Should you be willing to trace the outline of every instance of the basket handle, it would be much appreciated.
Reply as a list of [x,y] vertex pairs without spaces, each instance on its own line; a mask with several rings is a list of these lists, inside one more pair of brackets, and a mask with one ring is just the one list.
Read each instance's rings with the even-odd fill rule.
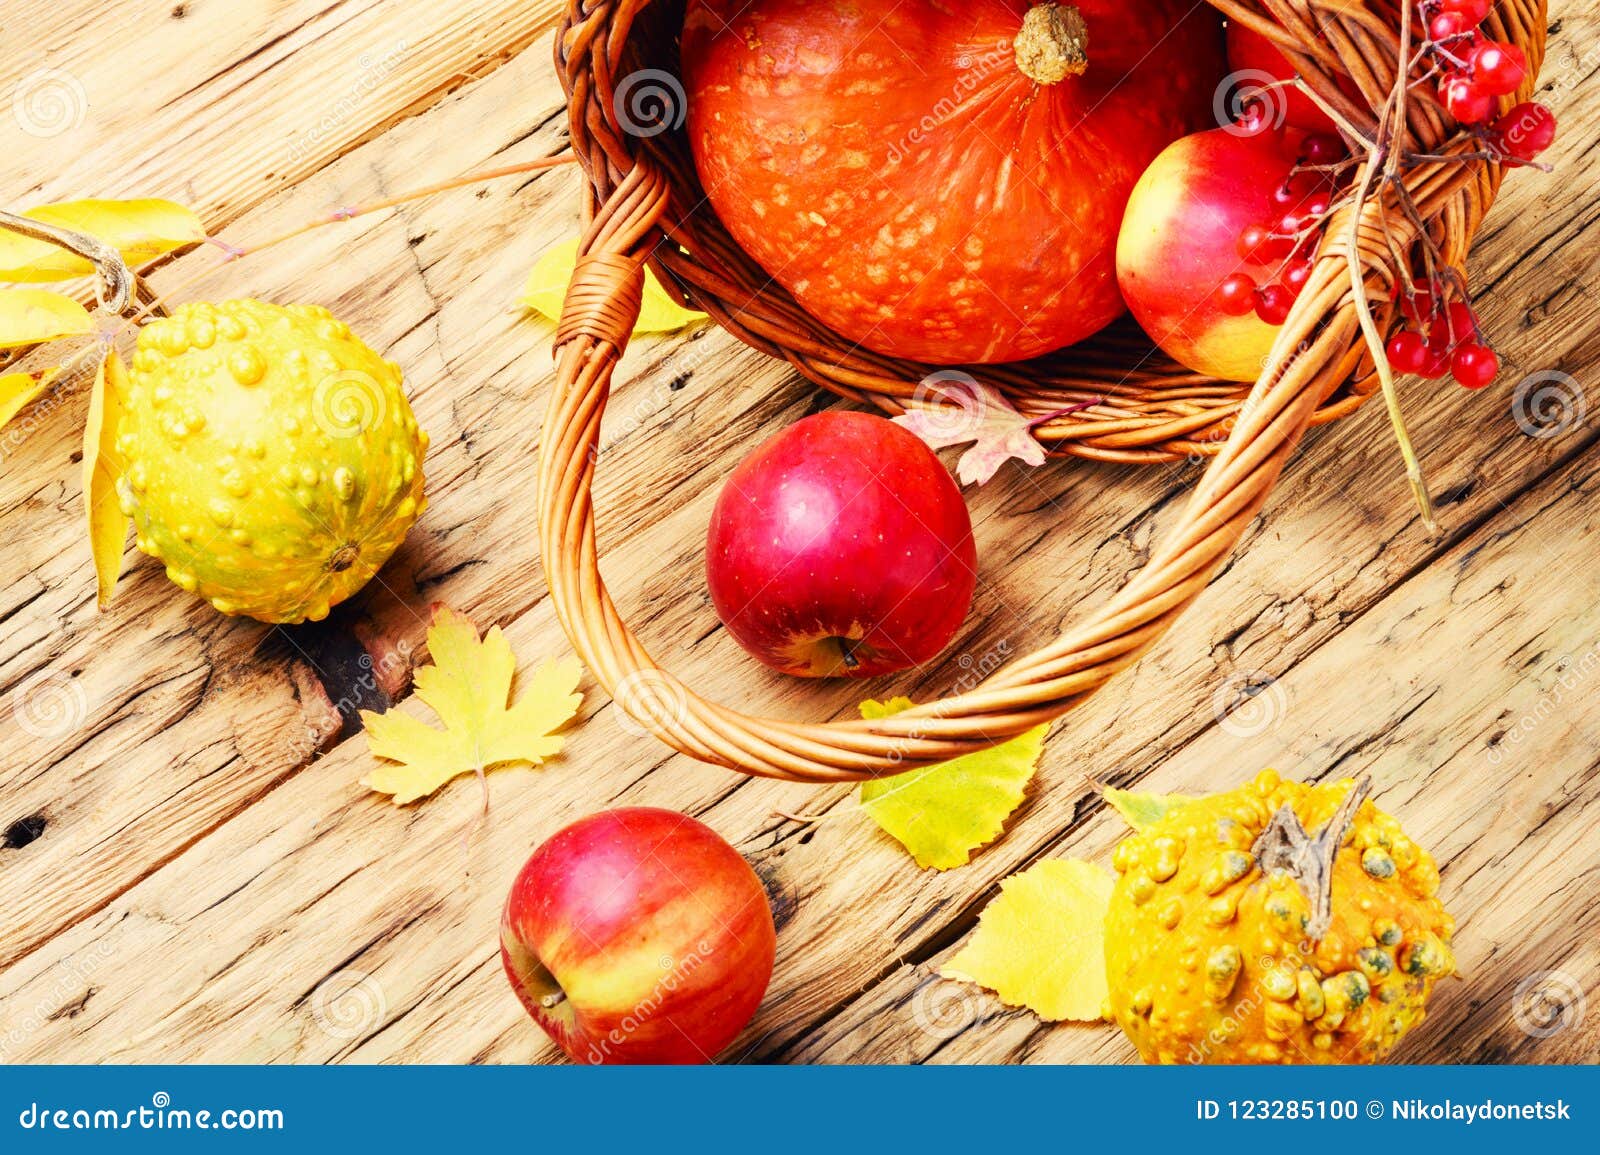
[[[1309,278],[1238,415],[1227,442],[1210,462],[1172,531],[1159,542],[1145,566],[1105,604],[1044,648],[1009,664],[970,691],[884,718],[816,724],[753,716],[707,701],[656,662],[623,621],[598,570],[592,489],[601,422],[615,367],[638,317],[645,263],[667,210],[670,184],[650,152],[631,156],[601,140],[578,153],[590,175],[587,227],[558,332],[555,380],[539,452],[539,530],[543,563],[554,608],[576,650],[620,707],[673,747],[695,758],[757,775],[797,781],[840,782],[897,773],[982,749],[1063,715],[1148,651],[1224,565],[1262,505],[1320,404],[1355,367],[1362,348],[1350,266],[1356,264],[1368,300],[1387,302],[1396,279],[1395,254],[1408,252],[1420,228],[1438,228],[1448,237],[1447,261],[1460,258],[1499,185],[1501,166],[1478,162],[1416,169],[1405,175],[1416,215],[1385,221],[1382,195],[1336,213]],[[578,60],[591,51],[612,70],[623,51],[626,28],[639,4],[612,13],[601,7],[557,38],[557,62],[577,117],[590,114],[589,90],[574,81]],[[1544,0],[1510,0],[1491,13],[1490,30],[1524,46],[1535,73],[1545,47]],[[1347,29],[1335,22],[1340,63],[1361,47]],[[1210,0],[1229,15],[1255,15],[1238,0]],[[1265,0],[1279,22],[1292,15],[1285,0]]]
[[1329,252],[1318,264],[1221,452],[1213,458],[1173,531],[1162,540],[1146,565],[1109,602],[1045,648],[1004,667],[969,692],[881,719],[812,724],[748,715],[705,700],[658,664],[623,621],[599,572],[592,488],[601,424],[613,372],[639,313],[645,256],[667,204],[668,184],[648,158],[639,157],[586,229],[557,337],[555,381],[542,437],[539,474],[539,539],[553,607],[579,654],[618,705],[668,743],[691,757],[759,775],[799,781],[838,782],[895,773],[980,750],[1062,715],[1148,651],[1226,561],[1266,498],[1356,336],[1347,265],[1338,251]]

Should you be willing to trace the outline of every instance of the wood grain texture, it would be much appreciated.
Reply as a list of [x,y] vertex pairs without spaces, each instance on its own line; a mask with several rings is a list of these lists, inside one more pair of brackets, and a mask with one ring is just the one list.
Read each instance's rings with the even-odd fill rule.
[[[1419,384],[1405,398],[1447,528],[1438,542],[1421,535],[1378,408],[1310,436],[1238,557],[1158,649],[1055,731],[1034,790],[1002,840],[957,872],[923,872],[854,808],[849,792],[743,780],[672,754],[636,732],[592,686],[565,755],[542,771],[493,774],[488,819],[468,782],[417,808],[395,809],[358,785],[369,761],[360,735],[327,741],[310,648],[294,633],[216,617],[131,553],[113,612],[96,617],[74,465],[82,394],[26,412],[1,443],[0,516],[7,563],[0,575],[0,1057],[5,1060],[552,1061],[556,1055],[509,995],[495,951],[498,910],[510,878],[534,844],[580,815],[615,804],[668,805],[702,817],[747,853],[769,885],[780,926],[778,974],[760,1015],[729,1056],[761,1061],[1127,1061],[1133,1053],[1112,1029],[1049,1025],[933,973],[970,930],[1000,879],[1046,854],[1106,855],[1119,832],[1083,776],[1158,789],[1225,789],[1266,764],[1305,779],[1371,771],[1380,803],[1439,855],[1466,978],[1448,985],[1401,1057],[1416,1061],[1591,1061],[1600,1056],[1600,1017],[1540,1039],[1516,1026],[1516,988],[1532,974],[1561,971],[1599,1007],[1600,727],[1595,416],[1584,412],[1555,437],[1528,437],[1510,386],[1535,373],[1563,371],[1597,409],[1600,115],[1579,101],[1600,19],[1562,0],[1545,80],[1562,125],[1555,178],[1529,172],[1510,180],[1474,255],[1481,311],[1509,363],[1502,384],[1483,395]],[[0,131],[25,162],[2,178],[5,205],[93,193],[179,194],[199,206],[223,240],[244,245],[345,205],[560,149],[565,120],[538,5],[485,0],[463,5],[284,3],[242,22],[217,0],[147,6],[131,37],[86,3],[7,5],[0,32],[37,50],[0,64],[0,99],[40,66],[74,70],[92,95],[81,126],[53,139]],[[543,596],[530,498],[552,330],[512,306],[538,253],[576,229],[576,173],[559,170],[433,197],[225,266],[208,250],[170,261],[154,284],[176,297],[249,295],[326,304],[406,371],[409,395],[435,442],[427,462],[431,508],[399,556],[332,624],[421,658],[426,604],[439,599],[504,628],[525,661],[568,650]],[[822,403],[784,367],[708,330],[634,343],[609,409],[597,483],[604,571],[645,640],[708,696],[801,718],[844,716],[861,688],[799,684],[759,672],[720,629],[704,594],[700,543],[719,483],[754,440]],[[1031,474],[1011,470],[972,498],[983,568],[975,613],[943,664],[870,692],[939,695],[996,656],[1024,653],[1127,578],[1171,520],[1197,466],[1145,470],[1057,462]],[[286,145],[347,91],[361,53],[404,40],[405,56],[292,167]],[[157,59],[145,84],[115,88],[122,60]],[[773,816],[774,809],[829,815],[805,828]]]

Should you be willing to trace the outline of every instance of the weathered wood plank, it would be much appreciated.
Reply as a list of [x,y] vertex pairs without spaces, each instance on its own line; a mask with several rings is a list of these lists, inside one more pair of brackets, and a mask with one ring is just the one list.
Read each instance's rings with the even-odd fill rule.
[[[1592,901],[1600,871],[1592,834],[1600,814],[1600,724],[1584,704],[1585,686],[1600,675],[1600,638],[1592,611],[1600,581],[1589,564],[1600,530],[1593,499],[1600,490],[1600,467],[1585,455],[1398,589],[1278,681],[1248,738],[1215,726],[1162,761],[1141,783],[1157,792],[1214,788],[1221,767],[1276,766],[1295,776],[1374,775],[1375,799],[1440,859],[1445,904],[1460,917],[1456,945],[1464,980],[1446,984],[1436,994],[1432,1015],[1400,1055],[1410,1062],[1591,1062],[1600,1046],[1600,1025],[1588,1020],[1541,1039],[1518,1024],[1516,988],[1530,976],[1555,970],[1591,998],[1600,990],[1600,911]],[[1008,1059],[1023,1045],[1037,1061],[1082,1061],[1132,1051],[1111,1028],[1040,1024],[1034,1016],[1007,1010],[992,995],[935,976],[958,942],[915,965],[903,966],[797,1045],[757,1050],[758,1056],[798,1061],[985,1062]],[[1109,860],[1109,846],[1126,831],[1119,817],[1103,810],[1045,853]]]
[[[296,774],[297,760],[249,778],[259,802],[217,798],[187,766],[198,805],[165,804],[170,749],[151,745],[158,718],[215,741],[218,717],[247,707],[266,685],[293,712],[285,666],[251,659],[256,632],[182,601],[148,565],[134,566],[137,619],[163,623],[153,638],[116,625],[96,633],[69,619],[67,648],[127,655],[121,662],[35,661],[59,642],[49,629],[0,641],[4,671],[95,669],[97,703],[145,688],[135,645],[194,630],[229,657],[236,680],[177,681],[117,747],[127,775],[111,784],[99,758],[54,796],[71,743],[29,761],[42,791],[0,802],[64,801],[73,817],[0,860],[0,910],[13,911],[86,849],[125,840],[128,858],[98,858],[93,902],[51,912],[50,933],[86,916],[0,974],[0,1042],[9,1058],[528,1059],[552,1054],[506,994],[492,950],[503,886],[532,844],[578,814],[626,800],[702,812],[762,865],[780,899],[781,963],[773,991],[743,1050],[756,1056],[861,1057],[875,1052],[855,1034],[865,999],[901,1008],[898,960],[934,961],[963,933],[998,877],[1055,846],[1111,838],[1103,818],[1077,829],[1083,769],[1129,781],[1153,767],[1237,765],[1257,747],[1190,763],[1192,749],[1210,749],[1213,692],[1232,675],[1277,674],[1291,688],[1322,660],[1343,680],[1314,680],[1327,748],[1302,755],[1325,766],[1400,714],[1346,715],[1331,690],[1368,678],[1372,652],[1344,639],[1397,610],[1443,551],[1455,558],[1510,525],[1500,505],[1591,446],[1588,425],[1548,442],[1523,439],[1502,401],[1414,389],[1413,418],[1462,546],[1419,541],[1376,409],[1312,440],[1243,554],[1165,645],[1056,734],[1037,792],[1004,841],[963,872],[923,875],[863,819],[842,817],[805,832],[769,818],[771,808],[823,809],[834,794],[737,780],[674,757],[617,725],[614,710],[594,694],[566,759],[539,775],[495,775],[491,818],[474,829],[475,793],[465,786],[414,812],[395,812],[355,787],[366,760],[358,738]],[[529,191],[458,195],[352,229],[325,248],[312,242],[227,271],[214,287],[328,302],[409,368],[423,422],[436,430],[434,508],[379,589],[358,606],[392,636],[419,641],[418,606],[438,596],[508,628],[528,656],[565,648],[541,598],[527,495],[543,349],[503,311],[529,258],[571,227],[571,207],[549,177]],[[700,594],[698,542],[716,483],[754,437],[799,414],[808,395],[779,368],[712,335],[690,344],[643,342],[631,354],[609,421],[600,492],[607,571],[657,647],[711,694],[812,717],[848,709],[851,692],[762,677],[718,630]],[[959,653],[1027,649],[1071,612],[1070,599],[1106,596],[1175,515],[1188,475],[1068,464],[992,486],[974,502],[985,552],[985,590]],[[1477,280],[1496,285],[1486,317],[1524,367],[1591,373],[1599,351],[1582,284],[1600,255],[1580,240],[1592,218],[1593,126],[1564,109],[1563,179],[1516,178],[1478,255]],[[439,151],[444,174],[475,167],[463,142],[509,114],[498,76],[372,144],[245,222],[267,234],[319,208],[430,179],[415,165]],[[990,1058],[1123,1056],[1113,1034],[1086,1045],[1010,1011],[946,1042],[951,1058],[974,1046]],[[47,580],[74,518],[71,481],[42,489],[35,471],[28,489],[0,506],[44,517],[58,536],[17,598],[75,583],[79,611],[87,577],[68,564]],[[1448,813],[1437,785],[1397,806],[1410,827]],[[1405,724],[1444,733],[1471,723],[1437,698]],[[1518,942],[1518,911],[1490,905],[1483,942]],[[288,720],[263,711],[262,724],[241,727],[274,759]],[[910,687],[926,697],[962,676],[950,662]],[[1428,644],[1468,640],[1482,622],[1438,625]],[[1494,223],[1531,220],[1534,205],[1544,216],[1532,233]],[[549,69],[537,47],[512,66]],[[1540,880],[1560,857],[1527,862]],[[1514,671],[1480,688],[1516,689]],[[72,439],[51,451],[60,474]],[[225,762],[210,778],[230,782],[237,768]],[[181,644],[161,663],[185,669]],[[1587,490],[1562,498],[1582,513]],[[1568,278],[1553,298],[1552,265]],[[1502,539],[1513,552],[1530,530]]]
[[[97,916],[13,968],[0,986],[5,1006],[35,1007],[66,961],[106,956],[125,961],[91,977],[95,992],[70,1024],[39,1026],[14,1057],[111,1047],[109,1057],[444,1059],[549,1057],[502,993],[492,950],[493,917],[506,879],[531,839],[599,803],[598,753],[635,744],[597,718],[573,735],[570,758],[540,775],[497,775],[491,818],[472,830],[475,795],[464,788],[408,815],[361,798],[352,781],[362,755],[347,743]],[[1580,709],[1555,712],[1516,743],[1518,761],[1503,769],[1489,760],[1493,732],[1538,710],[1561,654],[1594,653],[1592,606],[1600,579],[1579,567],[1595,550],[1593,506],[1565,499],[1600,487],[1593,457],[1582,457],[1395,591],[1284,677],[1279,724],[1246,738],[1216,726],[1162,760],[1145,784],[1157,789],[1196,789],[1263,762],[1313,773],[1373,769],[1382,797],[1445,862],[1446,893],[1463,916],[1459,947],[1472,983],[1445,988],[1438,1018],[1443,1023],[1483,996],[1474,985],[1494,954],[1491,994],[1534,969],[1569,969],[1588,987],[1597,980],[1578,948],[1595,929],[1584,877],[1595,865],[1582,854],[1599,805],[1590,735],[1595,721]],[[785,788],[755,783],[716,801],[706,772],[657,773],[619,798],[695,808],[733,834],[774,882],[787,918],[778,983],[750,1038],[757,1058],[782,1053],[819,998],[848,998],[861,972],[906,950],[924,964],[949,948],[937,932],[914,932],[988,896],[961,880],[1044,836],[1029,852],[1106,854],[1117,825],[1103,812],[1062,842],[1055,835],[1085,800],[1053,755],[1048,786],[1000,846],[957,875],[919,875],[860,818],[839,817],[804,835],[762,836],[765,810]],[[1043,1032],[1015,1013],[995,1035],[987,995],[955,1000],[984,1027],[949,1038],[948,993],[917,994],[923,972],[899,970],[861,1021],[874,1045],[860,1045],[853,1005],[793,1057],[908,1059],[907,1044],[938,1045],[937,1058],[998,1060],[1027,1045],[1035,1058],[1104,1057],[1112,1043],[1071,1026]],[[1517,668],[1541,652],[1511,699],[1482,672],[1504,661]],[[357,1049],[333,1016],[367,1001],[376,1008]],[[520,648],[552,627],[540,609],[510,627]],[[1466,617],[1472,623],[1445,664],[1429,646]],[[1483,1046],[1506,1045],[1503,1001],[1480,1034]],[[1540,777],[1525,793],[1506,794],[1505,777],[1533,767]],[[1443,1058],[1427,1026],[1412,1057]],[[1551,543],[1537,571],[1527,569],[1530,544]],[[1068,731],[1051,749],[1080,745]]]
[[[118,598],[109,614],[96,615],[74,461],[87,397],[81,391],[24,415],[6,433],[6,468],[0,476],[0,513],[9,535],[7,572],[0,576],[0,723],[7,773],[0,785],[0,823],[43,814],[48,832],[0,874],[0,886],[16,919],[0,952],[0,964],[100,903],[309,760],[317,745],[307,736],[308,714],[290,660],[300,655],[291,634],[217,617],[207,606],[180,595],[149,560],[130,552]],[[369,342],[407,365],[410,393],[425,428],[447,430],[426,469],[444,476],[474,468],[475,449],[455,435],[505,396],[473,391],[483,377],[529,353],[542,337],[509,308],[528,265],[571,216],[573,174],[554,174],[519,191],[509,180],[481,200],[473,189],[406,214],[345,225],[229,266],[208,250],[176,262],[156,279],[157,286],[181,286],[177,299],[252,294],[283,300],[317,300],[338,308]],[[560,148],[559,89],[535,49],[472,94],[439,107],[439,129],[390,134],[397,154],[358,151],[324,177],[296,188],[293,202],[253,213],[225,238],[260,239],[324,211],[336,192],[369,200],[404,183],[446,179],[483,165],[486,149],[529,160]],[[396,587],[425,599],[436,575],[473,558],[467,521],[486,512],[461,510],[459,521],[430,520],[367,597],[375,603]],[[507,422],[506,452],[520,459],[531,451],[528,424]],[[51,885],[72,862],[83,872],[79,887]],[[499,143],[472,132],[493,108]],[[455,541],[435,551],[419,548],[423,534]],[[427,270],[447,243],[451,255],[436,275]],[[472,366],[447,360],[476,344]],[[522,245],[502,242],[528,224]],[[439,304],[448,298],[455,312],[441,321]],[[360,254],[355,261],[329,260],[339,252]],[[466,222],[481,213],[480,233]],[[95,660],[109,651],[127,660]]]
[[230,0],[126,0],[113,13],[91,0],[23,0],[6,5],[0,87],[8,167],[0,183],[0,203],[40,202],[94,195],[170,195],[191,204],[210,223],[220,224],[320,169],[324,164],[522,51],[553,26],[560,7],[554,0],[461,0],[447,4],[398,5],[381,0],[297,0],[252,8],[245,19]]

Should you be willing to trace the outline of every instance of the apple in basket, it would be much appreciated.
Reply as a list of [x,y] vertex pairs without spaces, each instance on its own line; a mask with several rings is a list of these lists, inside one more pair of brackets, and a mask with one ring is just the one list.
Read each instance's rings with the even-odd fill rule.
[[1198,372],[1229,380],[1255,381],[1297,296],[1308,281],[1321,223],[1338,194],[1332,181],[1307,165],[1338,159],[1345,151],[1337,137],[1242,123],[1184,137],[1166,148],[1142,175],[1130,198],[1118,238],[1116,257],[1119,285],[1137,322],[1170,357]]
[[592,1064],[674,1064],[706,1062],[727,1046],[752,1018],[768,986],[774,961],[775,929],[765,889],[745,859],[709,827],[683,814],[663,809],[631,808],[598,813],[564,828],[538,848],[517,876],[504,909],[501,934],[502,960],[517,996],[540,1027],[576,1062]]
[[967,615],[976,582],[976,558],[969,512],[949,471],[919,437],[883,418],[859,412],[829,411],[800,420],[756,449],[733,472],[716,502],[708,534],[707,565],[710,593],[723,624],[743,647],[773,669],[800,676],[873,676],[930,661],[949,643]]

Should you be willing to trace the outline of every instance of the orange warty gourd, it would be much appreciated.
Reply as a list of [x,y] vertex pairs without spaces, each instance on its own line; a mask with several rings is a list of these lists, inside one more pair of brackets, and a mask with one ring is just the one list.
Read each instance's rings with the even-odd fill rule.
[[[1117,846],[1113,863],[1119,874],[1106,922],[1106,959],[1112,1016],[1149,1063],[1375,1063],[1423,1018],[1433,983],[1454,973],[1451,918],[1438,900],[1439,875],[1433,859],[1349,779],[1316,786],[1284,781],[1266,770],[1245,787],[1183,804]],[[1331,902],[1323,909],[1317,876],[1331,861]]]

